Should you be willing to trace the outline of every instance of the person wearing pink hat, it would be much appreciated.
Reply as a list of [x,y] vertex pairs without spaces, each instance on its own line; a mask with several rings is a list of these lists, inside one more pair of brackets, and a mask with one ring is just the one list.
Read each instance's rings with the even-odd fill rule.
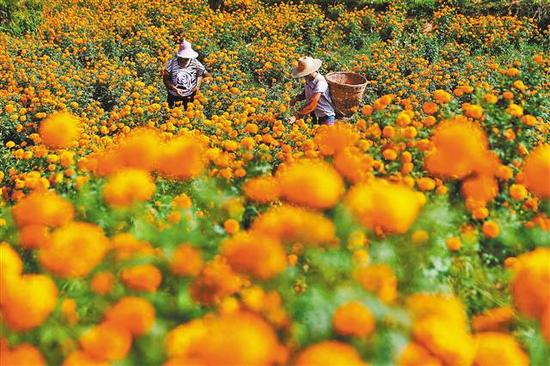
[[204,66],[197,60],[198,52],[194,51],[190,42],[184,40],[180,45],[176,56],[168,61],[163,73],[163,81],[168,91],[167,101],[170,108],[174,107],[176,103],[181,103],[186,109],[189,102],[193,101],[194,98],[201,85],[203,78],[210,76]]
[[322,62],[320,59],[315,59],[311,57],[303,57],[298,60],[297,66],[292,70],[292,78],[305,78],[306,82],[304,90],[302,93],[294,97],[290,102],[291,106],[295,105],[298,101],[305,100],[307,104],[294,115],[289,122],[293,123],[298,119],[311,115],[315,121],[321,124],[333,125],[335,122],[335,109],[331,98],[328,84],[324,76],[318,72]]

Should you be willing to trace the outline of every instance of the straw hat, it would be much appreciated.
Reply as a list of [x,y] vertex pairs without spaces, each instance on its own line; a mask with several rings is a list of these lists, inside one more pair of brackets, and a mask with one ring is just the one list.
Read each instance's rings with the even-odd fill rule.
[[187,41],[184,40],[180,45],[177,54],[178,57],[185,58],[194,58],[198,57],[198,53],[192,49],[191,43]]
[[319,59],[315,59],[311,57],[307,56],[306,57],[302,57],[298,60],[298,64],[292,71],[292,78],[300,78],[308,75],[316,71],[321,67],[322,61]]

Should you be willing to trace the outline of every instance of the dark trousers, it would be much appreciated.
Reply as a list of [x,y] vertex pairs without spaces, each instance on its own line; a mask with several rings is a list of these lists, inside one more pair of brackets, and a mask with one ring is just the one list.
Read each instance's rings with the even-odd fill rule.
[[180,103],[183,105],[184,109],[186,109],[188,104],[189,103],[193,101],[196,93],[194,93],[188,96],[184,97],[179,96],[175,96],[169,93],[168,92],[167,100],[169,107],[170,108],[174,108],[175,105]]

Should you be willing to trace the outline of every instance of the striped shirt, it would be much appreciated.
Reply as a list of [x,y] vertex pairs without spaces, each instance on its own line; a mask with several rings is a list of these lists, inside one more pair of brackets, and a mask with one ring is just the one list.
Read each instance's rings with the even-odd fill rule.
[[[205,68],[197,59],[190,59],[188,65],[184,67],[180,67],[176,56],[168,61],[165,69],[168,73],[172,82],[181,92],[181,96],[188,96],[193,93],[193,89],[197,87],[197,81],[198,77],[203,76],[206,72]],[[174,96],[180,96],[170,90],[167,91]]]

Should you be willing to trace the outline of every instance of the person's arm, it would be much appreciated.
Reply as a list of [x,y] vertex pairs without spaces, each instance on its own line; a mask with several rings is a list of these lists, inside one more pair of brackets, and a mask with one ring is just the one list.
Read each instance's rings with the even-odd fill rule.
[[319,101],[321,97],[322,93],[315,93],[310,100],[302,109],[297,112],[296,117],[298,119],[310,114],[312,112],[317,108]]
[[204,76],[200,76],[198,77],[197,78],[197,84],[194,90],[192,91],[194,92],[198,92],[200,89],[202,83],[203,77]]
[[167,70],[165,69],[162,76],[163,78],[163,82],[167,89],[176,93],[177,94],[179,94],[179,92],[175,85],[172,82],[169,74]]
[[198,92],[200,89],[203,79],[207,79],[211,76],[210,75],[204,66],[200,61],[196,60],[197,72],[197,83],[196,88],[194,88],[193,92]]

